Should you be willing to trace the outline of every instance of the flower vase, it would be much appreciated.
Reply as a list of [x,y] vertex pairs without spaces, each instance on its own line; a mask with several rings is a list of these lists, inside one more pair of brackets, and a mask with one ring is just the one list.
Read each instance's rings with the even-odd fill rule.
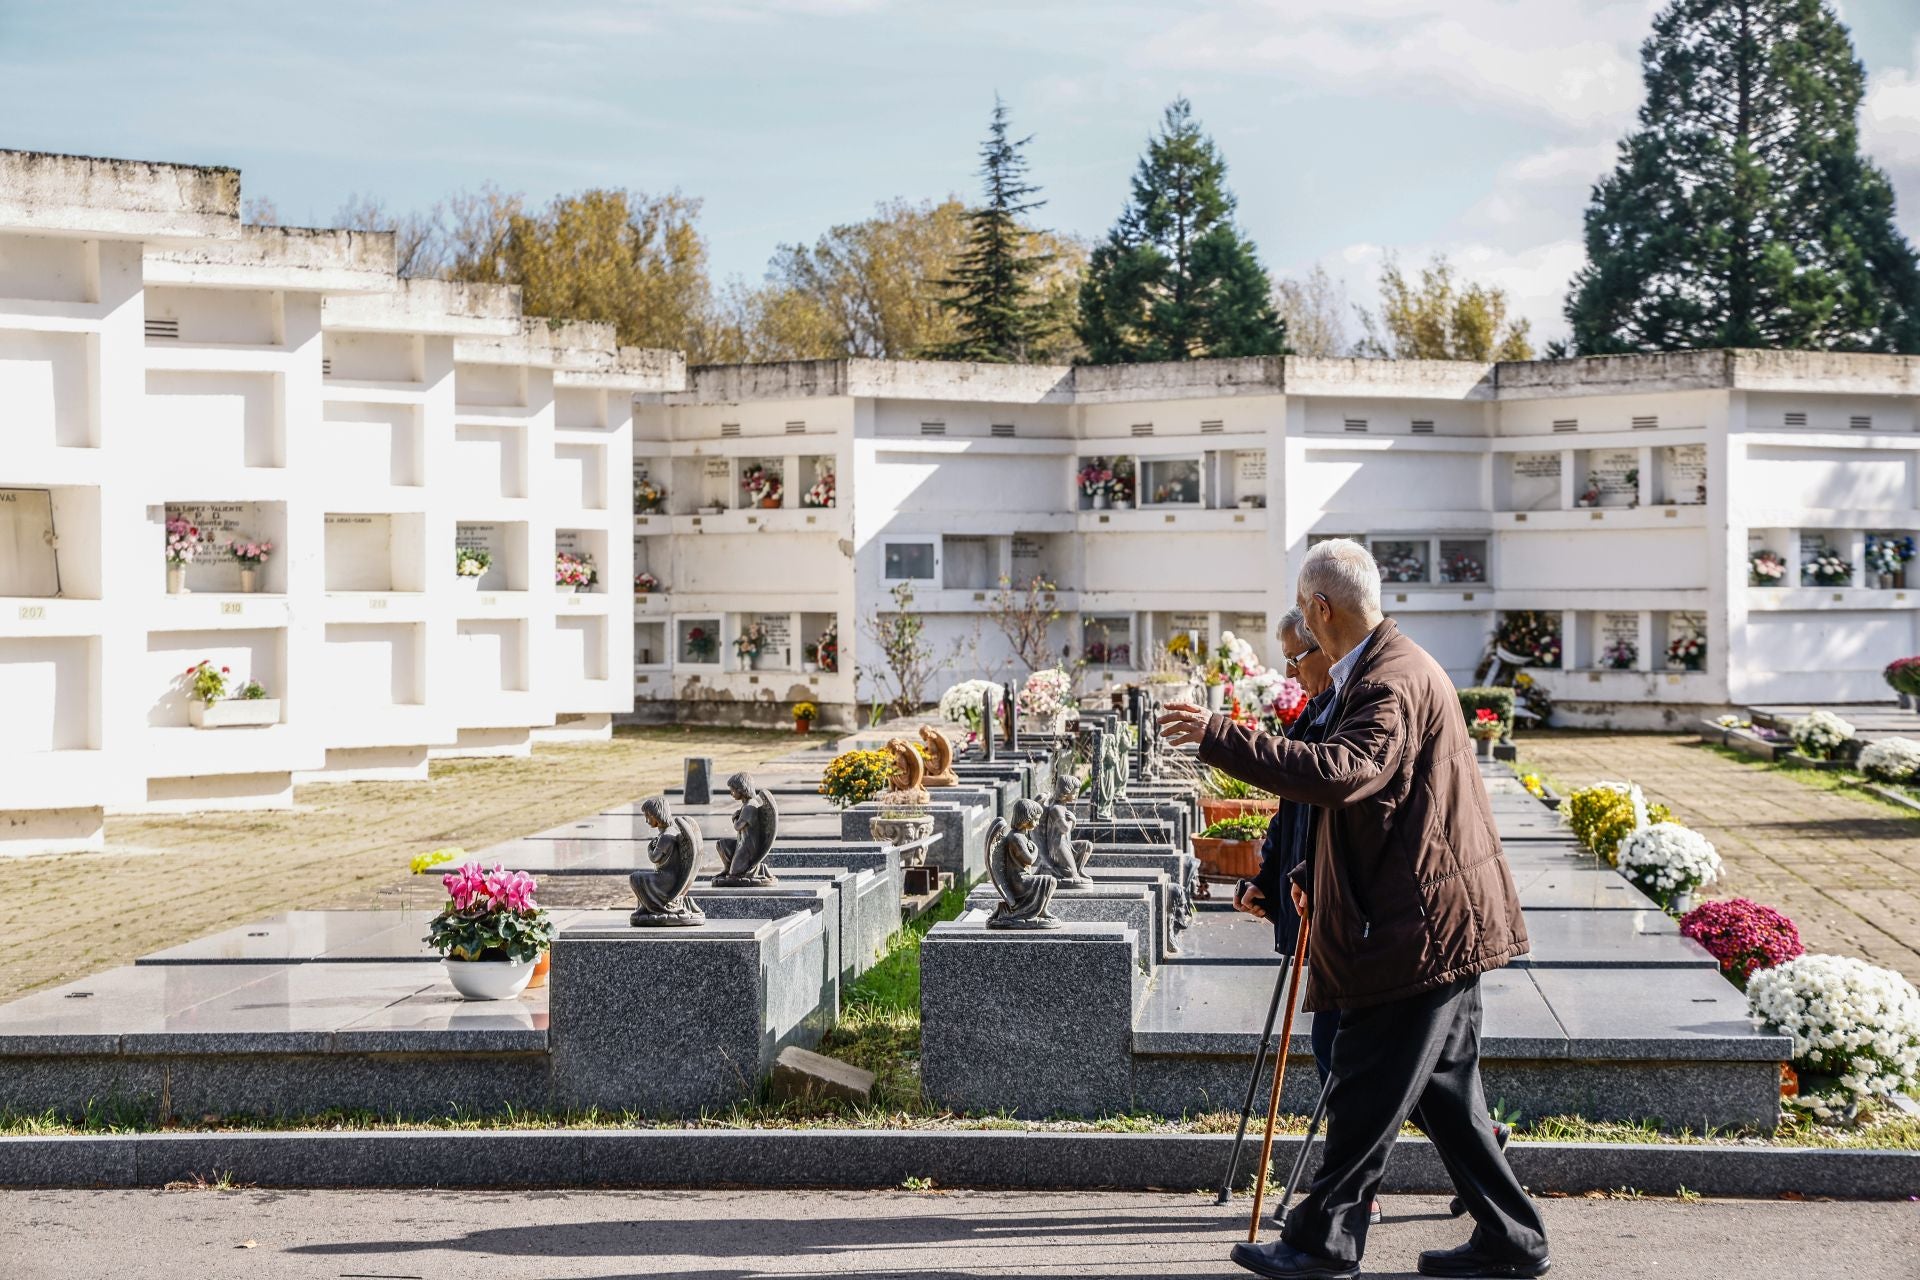
[[1092,495],[1092,508],[1095,510],[1107,510],[1109,503],[1109,496],[1105,491],[1097,492]]
[[185,571],[185,564],[168,564],[166,570],[166,590],[168,594],[183,594],[186,590],[184,585]]
[[781,504],[779,498],[762,498],[759,502],[760,508],[770,510],[779,508]]
[[1670,898],[1667,909],[1670,914],[1676,917],[1683,916],[1693,908],[1693,895],[1691,890],[1685,890],[1675,894]]
[[1881,573],[1876,575],[1878,589],[1896,589],[1897,584],[1896,575],[1889,573]]
[[456,589],[469,592],[477,592],[478,583],[480,579],[476,576],[456,575]]
[[242,594],[252,594],[257,592],[258,576],[258,569],[252,566],[244,565],[239,570],[240,587]]
[[1482,736],[1476,739],[1477,754],[1480,759],[1489,760],[1493,759],[1493,749],[1495,745],[1495,741],[1492,737]]
[[1113,510],[1130,510],[1132,506],[1131,499],[1123,498],[1117,498],[1112,501]]
[[1221,712],[1225,707],[1226,690],[1224,685],[1209,685],[1206,692],[1208,709],[1212,712]]
[[533,977],[536,962],[482,961],[464,961],[448,957],[443,959],[443,965],[450,981],[460,995],[467,1000],[494,1001],[515,998],[523,992]]

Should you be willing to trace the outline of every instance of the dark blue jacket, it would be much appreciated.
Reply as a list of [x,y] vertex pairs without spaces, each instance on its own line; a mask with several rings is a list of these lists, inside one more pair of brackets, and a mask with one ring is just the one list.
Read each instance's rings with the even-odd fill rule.
[[[1314,807],[1283,799],[1270,822],[1262,848],[1260,872],[1251,881],[1262,895],[1264,907],[1273,926],[1276,951],[1291,956],[1297,940],[1298,916],[1291,897],[1289,877],[1295,867],[1312,858]],[[1284,736],[1294,740],[1317,743],[1321,732],[1313,726],[1334,694],[1330,689],[1310,702]]]

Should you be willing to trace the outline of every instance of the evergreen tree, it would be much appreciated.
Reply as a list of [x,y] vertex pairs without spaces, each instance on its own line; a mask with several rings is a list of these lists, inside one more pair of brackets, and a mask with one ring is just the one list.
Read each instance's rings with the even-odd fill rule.
[[1893,224],[1893,196],[1887,177],[1859,153],[1856,120],[1865,82],[1846,30],[1822,0],[1676,0],[1658,16],[1642,51],[1646,96],[1638,130],[1621,142],[1619,167],[1596,187],[1586,218],[1587,265],[1576,278],[1566,309],[1578,350],[1592,354],[1726,346],[1920,352],[1920,274],[1913,249]]
[[940,359],[997,362],[1025,362],[1048,328],[1059,325],[1037,287],[1038,276],[1055,260],[1052,254],[1029,250],[1032,233],[1021,221],[1023,215],[1044,206],[1045,201],[1030,199],[1039,189],[1026,181],[1027,165],[1023,152],[1031,137],[1010,139],[1006,107],[997,95],[989,135],[981,150],[985,203],[967,212],[967,241],[950,278],[937,282],[952,291],[940,300],[958,329],[955,340],[928,352]]
[[1225,162],[1194,119],[1184,97],[1169,106],[1134,175],[1131,200],[1105,242],[1094,250],[1081,291],[1080,334],[1092,363],[1116,363],[1281,354],[1285,351],[1285,328],[1272,305],[1270,283],[1253,246],[1232,223],[1235,201],[1225,184]]

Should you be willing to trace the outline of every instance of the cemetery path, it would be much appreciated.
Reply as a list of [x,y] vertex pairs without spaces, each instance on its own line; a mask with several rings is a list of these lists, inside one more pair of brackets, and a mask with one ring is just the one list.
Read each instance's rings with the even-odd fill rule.
[[530,758],[433,761],[428,783],[315,784],[298,788],[294,810],[108,818],[104,852],[18,859],[9,866],[10,889],[0,900],[0,934],[13,942],[0,959],[0,1001],[121,964],[150,952],[288,909],[416,905],[430,910],[441,896],[436,878],[409,876],[409,857],[439,846],[456,844],[474,852],[678,784],[684,755],[711,755],[720,775],[784,754],[796,746],[792,733],[651,726],[619,730],[610,742],[536,747]]
[[1543,771],[1563,787],[1579,787],[1604,779],[1629,779],[1672,809],[1676,819],[1711,839],[1726,864],[1722,881],[1708,891],[1714,897],[1742,896],[1779,908],[1794,920],[1809,951],[1857,956],[1920,981],[1920,816],[1910,817],[1865,796],[1796,779],[1763,764],[1731,759],[1688,738],[1668,735],[1549,731],[1525,735],[1520,745],[1523,765]]
[[[525,1275],[598,1278],[670,1276],[727,1280],[779,1276],[917,1277],[926,1280],[1021,1276],[1246,1276],[1227,1260],[1231,1245],[1244,1236],[1246,1201],[1217,1209],[1209,1193],[763,1192],[288,1192],[200,1190],[0,1193],[0,1238],[16,1280],[60,1280],[125,1275],[164,1278],[385,1276],[460,1280]],[[1670,1274],[1723,1275],[1734,1257],[1742,1275],[1804,1276],[1810,1248],[1820,1255],[1819,1274],[1862,1280],[1911,1280],[1920,1206],[1907,1203],[1571,1199],[1542,1200],[1557,1273],[1602,1280]],[[1446,1216],[1442,1197],[1387,1197],[1385,1223],[1371,1232],[1364,1273],[1379,1277],[1410,1276],[1420,1249],[1456,1245],[1468,1228]]]

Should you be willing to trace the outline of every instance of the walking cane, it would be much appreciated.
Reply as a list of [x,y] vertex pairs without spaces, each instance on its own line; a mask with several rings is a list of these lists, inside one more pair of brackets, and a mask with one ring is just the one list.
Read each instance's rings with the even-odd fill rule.
[[1216,1205],[1229,1204],[1240,1151],[1250,1119],[1252,1109],[1272,1037],[1275,1023],[1292,964],[1292,956],[1283,956],[1249,1081],[1228,1163],[1216,1196]]
[[1279,1045],[1275,1053],[1275,1067],[1260,1159],[1256,1169],[1252,1212],[1248,1238],[1249,1243],[1257,1243],[1265,1184],[1269,1170],[1277,1115],[1286,1069],[1288,1051],[1299,991],[1299,975],[1304,965],[1307,953],[1309,929],[1309,917],[1302,915],[1300,922],[1295,954],[1289,973],[1290,986]]

